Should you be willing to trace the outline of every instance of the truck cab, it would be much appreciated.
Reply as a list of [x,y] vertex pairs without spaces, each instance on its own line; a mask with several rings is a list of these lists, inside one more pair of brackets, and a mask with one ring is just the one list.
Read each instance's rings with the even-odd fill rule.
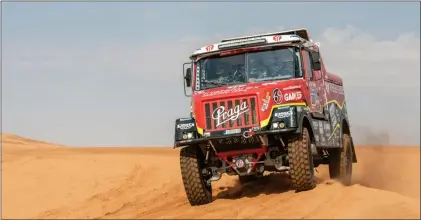
[[[341,151],[346,148],[349,164],[357,161],[350,132],[342,79],[337,75],[327,72],[319,48],[320,44],[311,42],[306,28],[287,31],[227,39],[199,48],[190,56],[191,62],[183,64],[184,89],[185,95],[191,98],[191,110],[190,117],[176,119],[174,147],[183,147],[180,152],[181,159],[194,151],[206,185],[219,179],[222,173],[239,176],[240,181],[261,177],[264,171],[293,172],[300,159],[294,162],[295,152],[303,150],[308,151],[308,169],[311,177],[307,183],[302,183],[299,176],[294,187],[298,190],[307,190],[315,187],[313,169],[320,164],[332,164],[331,176],[350,176],[349,172],[340,170]],[[188,199],[193,204],[203,204],[192,197]],[[187,180],[183,178],[185,185]]]

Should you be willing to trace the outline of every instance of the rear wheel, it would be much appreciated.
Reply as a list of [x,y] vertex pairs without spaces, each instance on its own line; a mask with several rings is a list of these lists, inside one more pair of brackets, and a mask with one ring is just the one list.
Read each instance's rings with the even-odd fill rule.
[[347,185],[351,185],[352,169],[352,157],[353,155],[350,136],[347,134],[343,134],[343,147],[336,149],[332,149],[329,156],[329,173],[331,179],[338,179],[342,184]]
[[293,188],[298,192],[303,191],[310,190],[316,187],[316,182],[314,172],[314,168],[313,159],[310,147],[311,143],[309,134],[308,129],[304,127],[301,134],[297,137],[291,138],[288,142],[288,153],[290,168],[290,172]]
[[207,204],[212,202],[212,188],[211,183],[206,181],[201,171],[204,167],[204,157],[199,148],[194,146],[189,146],[181,149],[180,154],[180,163],[181,173],[185,191],[190,204],[193,206]]

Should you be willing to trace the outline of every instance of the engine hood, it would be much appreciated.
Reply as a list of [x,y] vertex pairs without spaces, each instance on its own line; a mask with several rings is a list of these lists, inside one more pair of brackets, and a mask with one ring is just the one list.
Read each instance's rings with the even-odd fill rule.
[[[229,129],[223,126],[221,127],[216,126],[224,122],[237,120],[245,112],[253,117],[253,123],[250,124],[250,127],[264,127],[268,125],[273,109],[280,106],[299,104],[303,105],[308,98],[305,91],[306,85],[303,79],[291,79],[291,80],[268,82],[258,82],[232,86],[214,88],[201,91],[195,91],[192,95],[192,112],[195,119],[197,128],[199,133],[203,134],[203,130],[209,129],[212,130],[220,130]],[[209,123],[212,123],[212,128],[208,127]]]

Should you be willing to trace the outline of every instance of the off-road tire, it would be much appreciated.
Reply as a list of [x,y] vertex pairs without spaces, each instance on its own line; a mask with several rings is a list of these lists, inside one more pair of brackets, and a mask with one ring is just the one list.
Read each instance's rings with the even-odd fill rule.
[[329,152],[329,170],[330,178],[339,180],[343,185],[350,185],[352,178],[352,162],[353,154],[351,144],[351,137],[347,134],[343,134],[343,140],[342,142],[343,146],[341,148],[333,149]]
[[181,173],[185,191],[190,204],[193,206],[204,205],[212,202],[212,186],[207,184],[201,172],[201,171],[204,166],[204,158],[199,148],[195,146],[189,146],[181,149],[180,152],[180,163]]
[[297,192],[310,190],[316,187],[316,182],[314,172],[314,167],[313,160],[310,147],[311,145],[309,133],[307,128],[303,127],[302,133],[298,136],[291,138],[288,142],[288,154],[290,169],[290,173],[293,189]]

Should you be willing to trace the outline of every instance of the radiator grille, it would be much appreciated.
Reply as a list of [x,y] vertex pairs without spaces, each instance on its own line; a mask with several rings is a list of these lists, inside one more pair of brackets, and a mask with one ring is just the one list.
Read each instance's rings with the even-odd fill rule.
[[259,125],[259,120],[258,118],[256,97],[240,97],[242,98],[237,98],[222,100],[205,102],[204,105],[206,121],[206,131],[216,131],[239,128],[257,126]]

